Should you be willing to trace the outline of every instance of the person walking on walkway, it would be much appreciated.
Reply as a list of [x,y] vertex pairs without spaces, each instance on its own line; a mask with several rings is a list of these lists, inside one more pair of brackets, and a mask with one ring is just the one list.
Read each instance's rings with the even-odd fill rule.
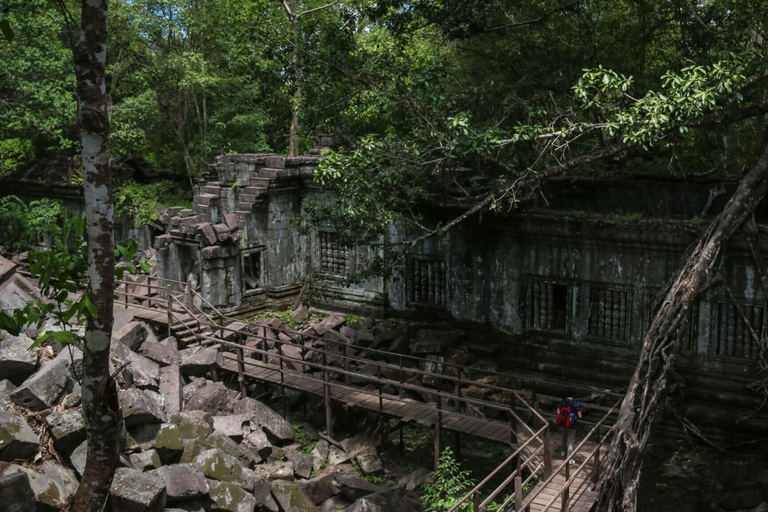
[[[573,398],[574,393],[569,388],[568,396],[561,401],[558,407],[557,424],[561,427],[562,433],[561,456],[564,458],[570,457],[574,448],[576,433],[576,425],[578,420],[582,418],[580,403]],[[576,463],[572,458],[569,463]]]

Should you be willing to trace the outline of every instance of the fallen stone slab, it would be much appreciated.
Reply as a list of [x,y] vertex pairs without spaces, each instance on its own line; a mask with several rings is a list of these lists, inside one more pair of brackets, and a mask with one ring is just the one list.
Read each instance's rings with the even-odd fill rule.
[[417,489],[427,483],[432,483],[433,481],[431,473],[428,469],[422,467],[407,475],[399,479],[397,483],[397,487],[402,487],[406,489],[406,491],[412,491]]
[[235,403],[233,412],[237,414],[248,414],[251,419],[252,429],[254,425],[259,427],[267,433],[282,441],[290,441],[294,439],[294,430],[292,424],[270,408],[269,407],[254,399],[246,397]]
[[309,316],[309,311],[307,307],[302,305],[296,309],[290,314],[290,318],[295,322],[299,324],[303,323]]
[[233,410],[235,397],[237,393],[229,389],[221,382],[212,382],[198,389],[196,393],[189,398],[184,407],[185,410],[198,410],[203,411],[212,415],[221,415],[239,412]]
[[160,373],[160,366],[155,362],[148,358],[134,352],[130,352],[127,359],[129,365],[125,368],[124,373],[130,373],[132,382],[137,388],[156,390],[159,388]]
[[220,481],[234,483],[240,485],[245,483],[243,479],[243,467],[239,460],[232,456],[225,453],[217,448],[204,451],[200,454],[195,461],[206,477]]
[[303,453],[294,448],[286,448],[284,453],[287,460],[293,464],[295,475],[300,478],[307,479],[310,477],[313,467],[313,458],[311,455]]
[[214,430],[218,431],[227,436],[237,443],[241,442],[245,434],[250,432],[250,417],[246,414],[238,414],[236,415],[213,416]]
[[6,512],[35,512],[37,508],[37,503],[27,475],[22,472],[0,476],[0,503],[2,503]]
[[297,483],[283,480],[277,480],[272,482],[272,494],[280,506],[282,510],[294,512],[317,512],[318,509],[314,502],[306,495],[301,485]]
[[329,450],[328,461],[328,465],[338,465],[350,460],[354,457],[355,453],[348,453],[342,449],[336,446],[330,446]]
[[379,457],[375,447],[370,447],[358,453],[355,458],[363,474],[368,475],[374,474],[383,471],[383,463]]
[[241,446],[244,446],[258,454],[263,459],[267,459],[271,454],[273,450],[273,446],[269,441],[265,433],[259,428],[257,428],[244,436]]
[[318,335],[322,336],[329,330],[335,329],[340,326],[344,324],[346,320],[343,316],[335,315],[331,315],[314,325],[313,328]]
[[344,510],[346,512],[389,512],[396,510],[399,512],[420,512],[422,507],[418,501],[409,498],[403,488],[397,489],[387,490],[360,498]]
[[[37,411],[52,407],[63,393],[73,388],[75,382],[70,373],[72,362],[69,350],[63,350],[59,355],[44,365],[36,373],[26,380],[10,394],[11,400],[18,405]],[[82,360],[82,353],[73,347],[72,354],[76,364]]]
[[10,411],[10,407],[8,403],[12,391],[16,389],[16,385],[14,385],[11,381],[7,380],[2,380],[0,383],[0,412],[5,411]]
[[181,411],[183,404],[183,393],[184,381],[178,366],[174,365],[160,368],[159,392],[164,397],[164,411],[168,417]]
[[353,475],[333,474],[333,483],[346,498],[353,502],[365,496],[388,490],[384,487],[380,486],[371,483],[359,477]]
[[179,350],[168,344],[164,344],[160,342],[155,342],[147,340],[141,346],[139,350],[140,354],[157,363],[162,366],[179,365],[182,360],[182,356]]
[[78,475],[82,476],[86,465],[87,457],[87,441],[83,441],[69,456],[70,463],[75,469]]
[[345,509],[352,503],[342,495],[338,493],[338,495],[332,497],[320,504],[319,507],[320,512],[337,512]]
[[118,341],[124,344],[132,350],[136,350],[147,338],[149,330],[145,323],[138,321],[129,322],[112,335],[113,341]]
[[80,408],[57,412],[53,412],[46,417],[46,423],[48,424],[56,448],[60,453],[68,454],[84,441],[86,436],[85,423]]
[[253,469],[254,476],[257,480],[264,479],[271,481],[279,480],[292,480],[294,476],[294,470],[292,462],[274,462],[257,465]]
[[324,476],[314,478],[301,483],[304,491],[308,498],[314,503],[318,505],[339,493],[339,489],[333,484],[333,475],[326,475]]
[[253,512],[256,506],[256,501],[255,497],[235,484],[221,482],[214,480],[209,480],[210,494],[211,503],[210,507],[210,511],[242,512]]
[[160,344],[174,349],[178,351],[178,342],[177,338],[173,336],[169,336],[159,341]]
[[27,459],[32,457],[39,451],[39,441],[38,437],[22,416],[16,413],[4,412],[0,412],[0,460],[6,461],[10,461],[18,459]]
[[110,490],[109,503],[113,512],[162,512],[165,507],[166,501],[164,482],[146,473],[142,473],[136,470],[127,468],[118,468],[115,473]]
[[0,474],[7,475],[18,473],[24,473],[28,478],[30,486],[38,503],[38,510],[58,510],[64,507],[77,490],[78,482],[75,473],[71,470],[62,467],[51,461],[45,461],[42,465],[33,469],[12,464],[0,465]]
[[271,496],[272,483],[265,479],[254,480],[250,486],[252,489],[252,493],[256,501],[256,507],[263,507],[267,502]]
[[311,452],[311,456],[313,457],[313,467],[316,472],[320,471],[325,465],[328,460],[329,452],[329,444],[326,440],[322,439],[316,443]]
[[188,376],[197,376],[202,377],[211,372],[220,368],[223,364],[223,356],[217,349],[211,348],[206,348],[196,347],[180,351],[182,358],[180,366],[183,375]]
[[178,503],[171,507],[165,509],[164,512],[206,512],[205,506],[202,502],[198,501],[186,501],[184,502]]
[[29,350],[34,341],[23,332],[16,336],[0,329],[0,375],[17,385],[21,384],[31,375],[36,371],[38,356],[36,351]]
[[174,465],[164,466],[156,470],[149,472],[150,475],[159,479],[165,484],[167,503],[175,503],[180,501],[200,499],[209,494],[209,487],[204,474],[196,464],[175,464]]
[[161,461],[158,452],[154,449],[149,449],[142,452],[129,454],[129,460],[134,469],[144,472],[161,467]]
[[163,409],[163,397],[158,393],[148,390],[134,389],[122,390],[118,393],[119,402],[125,424],[129,428],[136,425],[148,423],[161,423],[166,421],[166,417]]

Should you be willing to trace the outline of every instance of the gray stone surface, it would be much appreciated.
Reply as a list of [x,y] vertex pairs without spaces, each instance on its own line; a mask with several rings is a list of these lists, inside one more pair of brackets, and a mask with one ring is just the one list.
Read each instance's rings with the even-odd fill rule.
[[183,404],[183,393],[184,381],[178,366],[174,365],[160,368],[159,392],[164,397],[164,410],[166,415],[170,416],[181,411]]
[[207,477],[215,480],[239,484],[245,484],[243,480],[243,468],[241,462],[234,457],[225,453],[217,448],[204,451],[200,454],[195,461],[205,475]]
[[19,385],[36,370],[37,362],[37,350],[30,351],[29,349],[34,341],[22,332],[17,337],[0,329],[0,376],[13,382],[14,384]]
[[140,354],[163,366],[178,365],[181,363],[182,359],[181,353],[174,347],[169,344],[164,344],[160,342],[155,342],[147,340],[141,346],[139,350]]
[[162,512],[165,507],[166,499],[164,484],[160,479],[151,477],[151,475],[127,468],[117,468],[110,490],[109,504],[113,512]]
[[7,380],[0,380],[0,412],[10,410],[10,404],[7,402],[9,401],[11,392],[16,389],[16,385],[14,385],[11,381]]
[[300,452],[297,448],[285,448],[285,456],[287,460],[293,464],[294,470],[294,474],[298,477],[306,479],[310,477],[313,467],[313,458],[311,455]]
[[74,472],[58,465],[51,461],[46,461],[41,465],[33,469],[12,464],[0,465],[0,474],[7,475],[18,473],[24,473],[28,477],[31,488],[39,505],[37,510],[57,510],[63,508],[77,489],[78,483]]
[[257,428],[244,436],[243,440],[240,444],[255,452],[263,459],[267,459],[271,455],[273,448],[266,435],[262,430]]
[[16,413],[4,412],[0,412],[0,460],[8,461],[31,458],[36,454],[39,448],[39,441],[38,437],[22,416]]
[[328,460],[329,452],[329,444],[326,440],[322,439],[316,443],[312,450],[311,454],[313,458],[313,467],[316,472],[321,470],[325,465]]
[[0,476],[0,501],[3,505],[5,512],[35,512],[37,507],[37,503],[27,475],[22,472]]
[[362,472],[366,475],[374,474],[383,471],[383,463],[379,457],[375,447],[370,447],[356,454],[356,460]]
[[271,491],[272,487],[271,482],[265,479],[261,479],[257,480],[254,480],[250,485],[254,497],[256,501],[256,506],[260,507],[264,505],[271,496]]
[[265,479],[272,481],[279,479],[286,480],[292,480],[294,476],[294,470],[292,462],[274,462],[272,463],[265,463],[254,467],[253,472],[256,479]]
[[431,483],[432,481],[431,472],[427,469],[422,467],[403,477],[398,480],[397,486],[405,488],[408,491],[416,490],[426,483]]
[[162,467],[149,473],[151,476],[155,477],[164,482],[166,490],[167,503],[175,503],[181,501],[199,499],[207,495],[209,491],[209,487],[204,474],[196,464],[175,464]]
[[87,459],[87,441],[83,441],[69,456],[70,463],[75,469],[78,475],[82,476],[84,471]]
[[166,417],[163,408],[163,399],[161,395],[152,391],[136,389],[132,389],[119,391],[119,401],[124,420],[127,427],[133,426],[146,423],[160,423],[166,421]]
[[[46,364],[32,376],[11,393],[11,400],[17,404],[38,411],[52,406],[65,390],[73,389],[74,381],[70,374],[71,363],[69,350],[63,350],[60,354]],[[76,349],[72,349],[76,360],[82,360],[82,354]]]
[[142,452],[134,453],[130,454],[129,460],[134,469],[144,472],[161,467],[161,461],[157,451],[154,449],[149,449]]
[[290,422],[262,403],[254,399],[245,397],[238,401],[234,406],[234,412],[240,414],[249,414],[253,425],[260,427],[269,434],[281,441],[289,441],[294,439],[294,429]]
[[157,390],[159,386],[160,374],[160,366],[155,362],[148,358],[134,352],[130,352],[127,359],[129,365],[125,368],[124,373],[130,373],[132,382],[137,388],[146,389]]
[[219,369],[223,364],[223,357],[219,351],[213,348],[206,348],[196,347],[180,351],[182,358],[180,366],[182,373],[186,376],[204,376],[210,372]]
[[57,412],[53,412],[45,418],[48,425],[57,450],[62,453],[68,454],[84,441],[86,436],[85,425],[81,410],[78,408]]
[[320,477],[314,478],[301,483],[305,493],[313,503],[318,504],[318,505],[339,493],[339,489],[333,484],[333,475],[326,475]]
[[132,350],[136,350],[147,338],[149,329],[144,322],[136,321],[129,322],[112,335],[113,340],[121,342]]
[[214,382],[197,389],[196,393],[192,395],[186,403],[184,408],[187,410],[200,410],[213,415],[217,415],[227,414],[233,412],[233,400],[237,393],[229,389],[221,382]]
[[404,489],[393,489],[384,491],[361,498],[345,509],[345,512],[389,512],[395,510],[399,512],[421,512],[421,506],[419,502],[407,497]]
[[256,506],[256,500],[254,496],[237,485],[213,480],[209,480],[211,504],[210,510],[215,511],[238,512],[253,512]]
[[363,479],[353,475],[333,474],[333,483],[346,498],[353,502],[365,496],[375,493],[386,491],[386,488],[371,483]]
[[304,491],[302,486],[295,482],[280,480],[272,481],[272,493],[282,510],[294,512],[314,512],[319,511],[317,507]]
[[250,432],[250,417],[246,414],[239,414],[235,415],[213,416],[214,425],[214,429],[229,437],[234,441],[239,443],[243,438],[244,434]]

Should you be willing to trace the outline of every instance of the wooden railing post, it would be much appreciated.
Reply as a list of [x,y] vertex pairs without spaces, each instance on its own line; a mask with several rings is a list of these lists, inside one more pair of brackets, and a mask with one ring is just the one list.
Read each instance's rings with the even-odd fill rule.
[[173,315],[172,314],[172,302],[171,285],[168,285],[167,290],[167,314],[168,330],[167,334],[169,338],[172,332],[171,327]]
[[351,349],[350,348],[350,341],[348,340],[344,345],[344,368],[345,372],[344,381],[348,386],[351,382],[351,376],[350,374],[351,370],[350,353]]
[[522,479],[519,473],[519,468],[518,470],[518,475],[515,477],[514,482],[515,506],[515,511],[522,511],[523,499],[523,494]]
[[569,512],[569,486],[567,486],[567,483],[570,478],[570,463],[566,462],[565,467],[565,479],[566,485],[563,490],[561,496],[562,507],[561,508],[562,512]]
[[282,401],[283,403],[283,416],[286,417],[287,415],[286,392],[285,391],[285,378],[284,371],[283,356],[282,347],[279,341],[276,340],[275,346],[277,347],[278,351],[279,369],[280,372]]
[[476,491],[473,495],[472,501],[473,505],[473,512],[479,512],[480,506],[480,495],[478,491]]
[[152,291],[152,286],[151,281],[152,283],[152,278],[150,275],[148,278],[147,285],[148,283],[147,290],[148,290],[147,295],[148,299],[147,302],[147,306],[151,308],[152,306],[152,297],[151,299]]
[[383,411],[383,406],[382,385],[382,381],[381,366],[377,366],[378,380],[377,382],[378,386],[379,410],[379,424],[382,425]]
[[332,438],[333,437],[332,424],[332,414],[330,400],[329,379],[329,375],[327,367],[327,362],[326,351],[323,349],[323,368],[324,398],[326,421],[326,427],[327,435]]
[[593,483],[596,484],[598,483],[600,475],[600,449],[602,442],[597,444],[597,448],[595,452],[594,459],[594,466]]
[[551,440],[550,437],[550,428],[549,423],[546,427],[544,434],[544,444],[543,448],[544,464],[544,479],[549,478],[552,472]]
[[[245,398],[247,395],[245,384],[244,375],[245,368],[244,367],[244,353],[243,348],[238,348],[237,351],[238,373],[238,380],[240,386],[241,398]],[[243,333],[239,333],[239,343],[241,347],[244,345]]]
[[437,394],[437,399],[438,419],[435,425],[435,468],[437,469],[441,448],[441,438],[442,416],[442,400],[441,395]]

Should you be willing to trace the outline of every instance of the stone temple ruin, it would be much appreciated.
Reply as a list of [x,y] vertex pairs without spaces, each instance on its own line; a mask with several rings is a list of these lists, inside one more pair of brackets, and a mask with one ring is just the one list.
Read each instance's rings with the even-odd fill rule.
[[[365,267],[372,257],[370,247],[345,248],[337,244],[333,232],[321,229],[302,235],[290,222],[302,210],[303,199],[322,192],[312,178],[319,159],[317,149],[309,156],[288,158],[272,154],[240,154],[220,156],[196,191],[192,210],[172,208],[161,218],[167,232],[155,238],[159,277],[190,283],[212,306],[235,315],[293,306],[307,278],[321,276],[314,283],[323,308],[421,321],[442,322],[468,329],[473,350],[492,355],[502,367],[558,379],[621,388],[633,370],[654,301],[677,267],[701,225],[702,211],[711,216],[724,206],[728,195],[710,197],[710,190],[720,184],[634,175],[609,181],[591,178],[555,180],[546,186],[543,203],[522,213],[487,215],[466,221],[443,237],[423,241],[403,262],[391,278],[371,278],[353,285],[343,279]],[[723,286],[700,297],[685,328],[685,348],[676,367],[686,382],[684,412],[705,424],[733,427],[735,420],[749,415],[760,402],[747,386],[757,378],[758,346],[738,309],[742,310],[756,330],[767,327],[764,293],[744,236],[736,236],[728,248],[724,276],[738,306],[728,299]],[[390,243],[409,239],[414,234],[409,226],[395,225],[388,234]],[[451,220],[457,211],[437,206],[431,211],[435,221]],[[759,421],[747,419],[734,427],[750,433],[763,429]],[[768,249],[762,225],[754,235],[763,250]]]

